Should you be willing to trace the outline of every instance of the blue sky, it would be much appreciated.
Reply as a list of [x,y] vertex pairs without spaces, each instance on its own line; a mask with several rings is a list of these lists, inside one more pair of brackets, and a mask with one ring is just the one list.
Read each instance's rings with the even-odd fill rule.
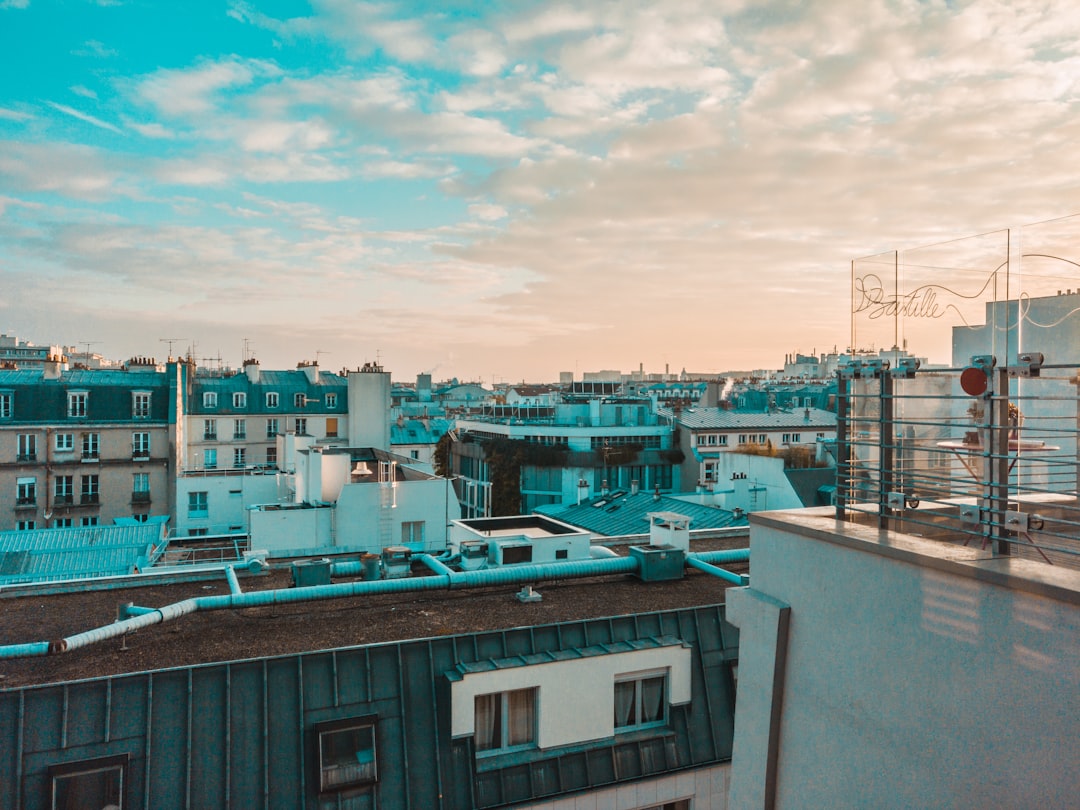
[[379,359],[400,379],[422,371],[482,380],[552,380],[560,370],[688,368],[697,371],[778,366],[786,353],[845,347],[851,261],[854,257],[1076,212],[1080,123],[1080,14],[1067,2],[883,2],[810,4],[670,0],[557,3],[163,2],[0,0],[0,330],[42,343],[92,342],[109,357],[166,353],[165,337],[236,366],[245,339],[266,367],[287,367],[317,354],[333,369]]

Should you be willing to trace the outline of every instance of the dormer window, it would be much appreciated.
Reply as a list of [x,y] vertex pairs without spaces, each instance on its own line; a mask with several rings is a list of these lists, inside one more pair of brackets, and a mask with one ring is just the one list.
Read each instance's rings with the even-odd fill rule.
[[216,408],[218,403],[217,400],[217,392],[208,391],[203,393],[203,408]]
[[246,408],[247,406],[247,394],[244,392],[235,392],[233,395],[233,408],[237,409]]
[[275,408],[279,407],[279,396],[277,392],[266,392],[266,408]]
[[88,396],[88,392],[68,392],[68,418],[84,418],[87,416]]
[[151,392],[132,392],[132,415],[134,419],[146,419],[150,418],[151,412]]

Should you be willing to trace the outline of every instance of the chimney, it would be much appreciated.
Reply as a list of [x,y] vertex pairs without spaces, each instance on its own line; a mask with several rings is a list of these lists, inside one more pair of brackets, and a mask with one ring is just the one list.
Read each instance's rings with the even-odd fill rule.
[[303,371],[305,374],[309,383],[313,385],[318,384],[319,380],[319,369],[317,361],[299,362],[297,368]]
[[639,480],[633,478],[630,483],[630,495],[637,495],[639,491]]
[[66,362],[66,358],[60,355],[48,355],[43,364],[43,379],[48,380],[59,380]]
[[260,380],[260,365],[256,358],[251,358],[243,362],[243,369],[250,383],[254,384],[258,384]]

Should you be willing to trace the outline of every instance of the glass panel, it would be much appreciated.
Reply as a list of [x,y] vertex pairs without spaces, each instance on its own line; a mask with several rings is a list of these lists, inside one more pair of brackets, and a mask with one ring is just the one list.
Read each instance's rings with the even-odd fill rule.
[[501,705],[501,694],[496,694],[475,696],[475,743],[477,751],[484,751],[500,747]]
[[348,785],[372,782],[376,781],[376,768],[374,738],[374,728],[370,726],[363,726],[320,733],[321,788],[326,789]]
[[533,741],[535,724],[535,703],[534,698],[535,690],[531,689],[511,691],[508,695],[509,722],[508,735],[508,745],[513,746],[528,744]]
[[637,724],[634,710],[635,698],[635,681],[624,681],[615,683],[614,718],[616,728]]

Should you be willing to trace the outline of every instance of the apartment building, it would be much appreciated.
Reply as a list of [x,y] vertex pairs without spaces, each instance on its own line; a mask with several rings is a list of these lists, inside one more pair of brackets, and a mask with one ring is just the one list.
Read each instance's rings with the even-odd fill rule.
[[68,370],[61,358],[53,356],[41,370],[0,369],[0,529],[34,529],[112,524],[116,518],[132,518],[141,522],[170,515],[173,509],[173,484],[178,456],[182,448],[182,409],[185,381],[181,366],[171,362],[160,372],[150,360],[133,360],[122,370]]

